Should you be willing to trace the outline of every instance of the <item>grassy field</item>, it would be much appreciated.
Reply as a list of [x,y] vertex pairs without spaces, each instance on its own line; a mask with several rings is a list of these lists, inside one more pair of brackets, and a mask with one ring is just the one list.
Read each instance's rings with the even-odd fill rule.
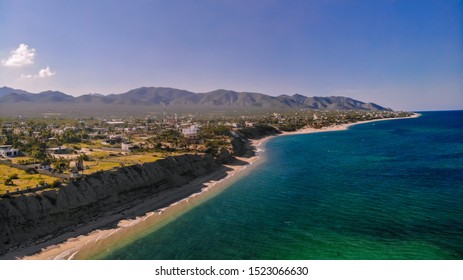
[[120,167],[120,164],[118,163],[113,162],[97,161],[84,161],[85,170],[84,170],[83,174],[87,174],[86,175],[94,173],[99,171],[103,171],[110,170],[114,168]]
[[22,161],[36,161],[33,158],[24,156],[20,156],[16,157],[10,158],[11,162],[15,164],[20,164],[17,162]]
[[100,142],[103,140],[91,140],[89,141],[88,141],[80,143],[75,143],[70,145],[71,147],[88,148],[95,149],[100,148],[105,146]]
[[147,153],[145,154],[134,154],[115,157],[109,157],[102,160],[103,161],[119,163],[126,165],[140,164],[148,162],[153,162],[163,158],[160,154]]
[[149,162],[153,162],[163,158],[161,154],[150,153],[138,154],[134,154],[118,156],[109,156],[110,152],[103,151],[101,152],[95,152],[89,155],[91,159],[98,159],[96,160],[88,161],[84,161],[84,165],[86,169],[84,170],[84,174],[91,174],[98,171],[103,171],[124,166],[128,166],[137,164],[141,164]]
[[100,151],[93,151],[88,154],[90,158],[95,159],[103,159],[109,157],[110,154],[117,154],[114,152],[106,151],[102,151],[98,150]]
[[[106,151],[94,151],[89,154],[91,161],[84,161],[85,169],[83,173],[87,175],[100,171],[105,171],[124,166],[128,166],[137,164],[141,164],[149,162],[153,162],[166,157],[168,155],[166,154],[155,152],[122,155],[116,152]],[[0,165],[0,194],[5,194],[7,190],[14,191],[18,188],[22,190],[28,187],[34,187],[41,181],[51,184],[58,179],[53,177],[39,174],[27,174],[25,171],[4,165]],[[5,180],[14,174],[18,174],[18,179],[13,180],[14,186],[5,186]],[[25,160],[29,158],[25,157],[18,157],[13,159],[13,163],[16,163],[20,160]],[[175,152],[177,153],[169,153],[168,156],[180,155],[183,153]]]
[[[7,189],[11,191],[10,192],[14,191],[18,188],[22,190],[27,188],[27,186],[31,187],[35,187],[41,180],[51,185],[57,178],[49,176],[38,174],[28,174],[24,171],[20,169],[13,168],[5,165],[0,165],[0,194],[5,194]],[[18,179],[13,179],[13,186],[5,186],[5,180],[10,176],[14,174],[18,174]]]

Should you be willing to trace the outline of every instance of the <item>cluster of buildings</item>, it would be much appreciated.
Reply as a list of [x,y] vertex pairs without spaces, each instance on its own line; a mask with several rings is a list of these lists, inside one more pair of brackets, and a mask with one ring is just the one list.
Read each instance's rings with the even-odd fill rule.
[[144,141],[162,134],[171,130],[175,130],[177,135],[181,135],[186,139],[197,143],[201,142],[200,133],[204,126],[219,125],[229,127],[231,131],[238,129],[253,127],[257,124],[273,125],[278,129],[297,129],[305,126],[320,127],[342,123],[375,118],[397,117],[406,113],[400,112],[356,111],[301,111],[285,113],[273,113],[243,116],[226,116],[188,115],[172,118],[168,118],[164,115],[162,119],[151,118],[139,119],[130,118],[124,119],[96,119],[92,118],[81,120],[71,120],[65,121],[61,120],[54,122],[50,119],[42,120],[20,120],[5,122],[1,122],[0,143],[0,156],[6,158],[18,156],[22,152],[17,148],[12,146],[12,137],[24,144],[24,148],[30,143],[31,139],[36,142],[46,143],[48,154],[65,154],[66,150],[60,146],[68,146],[86,140],[98,140],[104,147],[126,151],[131,151],[138,146],[142,146]]
[[47,147],[46,152],[52,156],[69,154],[70,149],[68,149],[72,144],[87,140],[99,140],[102,146],[108,149],[117,149],[124,152],[128,152],[138,147],[142,143],[136,142],[150,137],[161,134],[163,130],[174,129],[181,133],[185,138],[192,139],[196,139],[201,129],[201,125],[188,119],[169,119],[159,120],[147,119],[143,120],[130,118],[126,119],[114,119],[108,120],[92,118],[78,121],[71,120],[63,122],[62,120],[55,122],[49,119],[45,121],[37,120],[32,120],[28,121],[23,119],[9,122],[0,122],[0,144],[9,144],[0,146],[0,157],[9,158],[21,155],[20,149],[13,147],[11,139],[13,138],[22,143],[21,147],[30,146],[30,142],[45,143]]
[[12,148],[12,145],[1,145],[0,148],[0,157],[6,158],[15,157],[20,155],[20,150],[18,149]]

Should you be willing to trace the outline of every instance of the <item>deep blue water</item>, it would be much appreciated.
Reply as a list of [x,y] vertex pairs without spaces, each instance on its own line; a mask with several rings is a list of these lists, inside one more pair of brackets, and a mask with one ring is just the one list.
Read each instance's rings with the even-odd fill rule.
[[104,256],[107,259],[463,259],[463,111],[424,112],[421,118],[386,121],[357,125],[346,131],[278,137],[268,142],[265,149],[266,161],[222,193],[188,212],[164,227]]

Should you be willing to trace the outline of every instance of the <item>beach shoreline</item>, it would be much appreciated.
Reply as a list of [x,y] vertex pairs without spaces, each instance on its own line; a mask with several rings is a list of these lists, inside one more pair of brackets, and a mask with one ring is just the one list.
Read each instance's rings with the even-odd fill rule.
[[[4,255],[3,257],[9,259],[42,260],[67,259],[85,259],[103,255],[108,249],[123,246],[135,237],[139,237],[159,228],[198,205],[220,193],[237,180],[249,173],[256,166],[262,162],[262,153],[266,143],[274,137],[345,130],[352,126],[379,121],[403,119],[405,118],[389,118],[387,119],[377,119],[346,124],[336,125],[319,129],[311,128],[305,128],[291,132],[284,132],[278,135],[273,135],[258,139],[250,140],[250,144],[256,151],[254,156],[248,158],[244,157],[236,157],[238,164],[225,165],[225,168],[219,170],[201,177],[181,187],[166,191],[156,196],[137,203],[133,203],[133,207],[121,209],[90,223],[72,228],[67,232],[49,240]],[[421,116],[416,114],[406,118],[413,118]],[[117,223],[117,226],[108,226]]]

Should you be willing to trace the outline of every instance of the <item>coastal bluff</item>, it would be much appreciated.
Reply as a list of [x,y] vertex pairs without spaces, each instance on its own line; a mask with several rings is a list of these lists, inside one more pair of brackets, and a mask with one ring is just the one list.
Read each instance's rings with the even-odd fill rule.
[[[198,178],[225,168],[216,162],[212,156],[206,155],[190,155],[173,156],[155,162],[123,167],[115,170],[95,173],[78,180],[68,183],[60,188],[45,191],[31,195],[24,195],[0,198],[0,256],[12,250],[44,241],[66,232],[72,231],[73,227],[87,223],[97,219],[108,213],[120,211],[135,205],[140,200],[156,196],[164,191],[175,188],[180,188]],[[192,193],[199,190],[192,188]]]

